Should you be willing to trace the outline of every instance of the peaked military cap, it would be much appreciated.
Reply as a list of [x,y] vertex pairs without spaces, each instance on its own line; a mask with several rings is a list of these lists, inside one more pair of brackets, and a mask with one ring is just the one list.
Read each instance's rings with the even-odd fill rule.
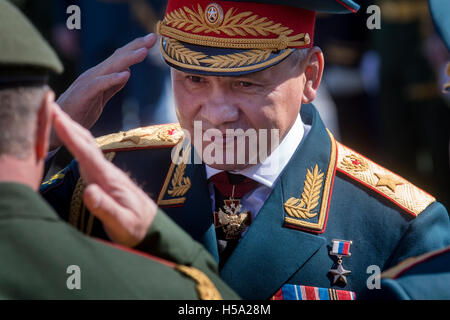
[[258,71],[270,67],[286,58],[297,48],[308,48],[313,46],[315,16],[316,12],[339,13],[349,13],[356,12],[360,6],[351,0],[255,0],[251,1],[205,0],[169,0],[164,19],[157,24],[157,32],[162,36],[160,45],[163,56],[169,65],[182,71],[208,75],[239,75]]
[[23,85],[40,83],[44,83],[46,79],[45,75],[50,72],[60,73],[63,71],[63,67],[56,54],[47,42],[30,22],[15,6],[4,0],[0,0],[0,86],[11,85]]

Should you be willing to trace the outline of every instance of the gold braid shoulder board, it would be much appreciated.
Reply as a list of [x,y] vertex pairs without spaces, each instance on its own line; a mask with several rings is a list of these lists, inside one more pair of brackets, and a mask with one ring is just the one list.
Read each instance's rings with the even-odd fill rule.
[[133,129],[103,136],[96,139],[96,142],[103,152],[119,151],[139,149],[148,149],[162,147],[173,147],[183,138],[183,131],[178,123],[155,125]]
[[341,172],[376,192],[395,204],[415,218],[421,213],[432,203],[436,201],[435,198],[398,175],[388,170],[341,144],[337,142],[338,148],[338,156],[337,171]]
[[[183,131],[178,123],[154,125],[111,134],[96,138],[97,145],[104,152],[105,156],[109,161],[113,160],[117,152],[131,150],[159,148],[169,148],[174,146],[183,138]],[[91,233],[94,217],[92,214],[86,219],[86,210],[82,198],[83,193],[86,186],[82,178],[80,176],[74,190],[71,200],[69,212],[69,223],[87,235]]]

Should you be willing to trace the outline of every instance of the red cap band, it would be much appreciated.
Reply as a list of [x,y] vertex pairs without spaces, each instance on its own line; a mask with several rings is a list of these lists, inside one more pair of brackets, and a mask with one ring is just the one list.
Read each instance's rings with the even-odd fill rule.
[[181,41],[197,45],[226,48],[247,49],[270,49],[274,51],[289,48],[306,48],[312,46],[313,40],[315,17],[314,11],[289,6],[243,2],[199,0],[169,0],[164,20],[158,24],[158,30],[161,35]]

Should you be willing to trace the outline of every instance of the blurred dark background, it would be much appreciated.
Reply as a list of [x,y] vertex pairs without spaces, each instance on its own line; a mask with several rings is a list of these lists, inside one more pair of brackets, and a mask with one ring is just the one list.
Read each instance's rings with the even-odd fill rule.
[[[327,125],[341,142],[401,176],[428,192],[450,208],[450,96],[442,93],[443,83],[448,82],[444,69],[450,58],[449,53],[436,34],[431,21],[426,0],[356,0],[362,6],[357,14],[339,15],[318,15],[316,25],[315,44],[324,51],[326,65],[323,82],[315,104]],[[105,59],[117,49],[135,38],[154,31],[156,22],[164,16],[165,0],[9,0],[18,6],[33,22],[57,51],[66,68],[62,77],[52,79],[51,84],[57,95],[63,92],[78,75]],[[99,121],[91,130],[97,136],[131,128],[159,123],[176,122],[171,93],[169,70],[163,61],[157,45],[145,61],[131,68],[131,78],[123,90],[109,102]],[[81,30],[70,30],[66,27],[67,7],[74,4],[81,8]],[[374,12],[366,9],[372,5],[377,5],[381,10],[381,29],[369,29],[366,24]]]

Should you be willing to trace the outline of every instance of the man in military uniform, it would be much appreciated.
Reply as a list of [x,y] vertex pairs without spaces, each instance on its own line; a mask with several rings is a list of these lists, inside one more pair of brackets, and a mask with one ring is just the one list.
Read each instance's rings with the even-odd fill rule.
[[[312,102],[320,84],[324,63],[322,51],[313,45],[315,12],[354,13],[359,7],[352,1],[244,1],[170,0],[165,17],[158,25],[161,53],[170,66],[177,113],[180,123],[139,128],[98,138],[97,142],[108,159],[128,172],[171,218],[209,250],[219,263],[221,277],[245,299],[354,299],[366,285],[368,267],[374,265],[384,270],[407,258],[450,244],[448,215],[444,207],[431,196],[402,178],[338,142],[323,124]],[[78,163],[74,161],[56,176],[42,185],[41,192],[62,217],[87,234],[106,237],[101,224],[86,209],[81,200],[84,183],[79,174]],[[252,144],[239,143],[239,134],[228,136],[228,130],[242,129],[240,136],[275,128],[279,132],[280,144],[264,156],[259,152],[264,144],[271,145],[273,140],[260,135]],[[238,141],[229,147],[221,141]],[[236,148],[246,146],[236,155]],[[214,131],[213,138],[204,136]],[[243,156],[245,161],[238,161],[238,156]],[[254,145],[258,152],[250,152]]]
[[[53,51],[23,15],[8,2],[0,0],[0,40],[2,47],[0,54],[0,129],[2,140],[0,144],[0,215],[2,267],[0,273],[0,298],[5,299],[214,299],[237,297],[217,275],[217,267],[213,259],[203,248],[169,220],[143,192],[122,172],[106,160],[88,131],[70,119],[54,102],[54,93],[47,87],[47,73],[62,71],[62,65]],[[85,201],[103,222],[110,237],[120,246],[88,238],[62,220],[36,192],[42,179],[43,166],[49,143],[49,135],[52,122],[60,138],[78,159],[83,178],[91,192],[85,192]],[[127,249],[137,244],[148,253]],[[151,255],[151,253],[164,254],[170,261]],[[97,201],[98,190],[103,190],[101,202]],[[117,185],[111,184],[111,175]]]

